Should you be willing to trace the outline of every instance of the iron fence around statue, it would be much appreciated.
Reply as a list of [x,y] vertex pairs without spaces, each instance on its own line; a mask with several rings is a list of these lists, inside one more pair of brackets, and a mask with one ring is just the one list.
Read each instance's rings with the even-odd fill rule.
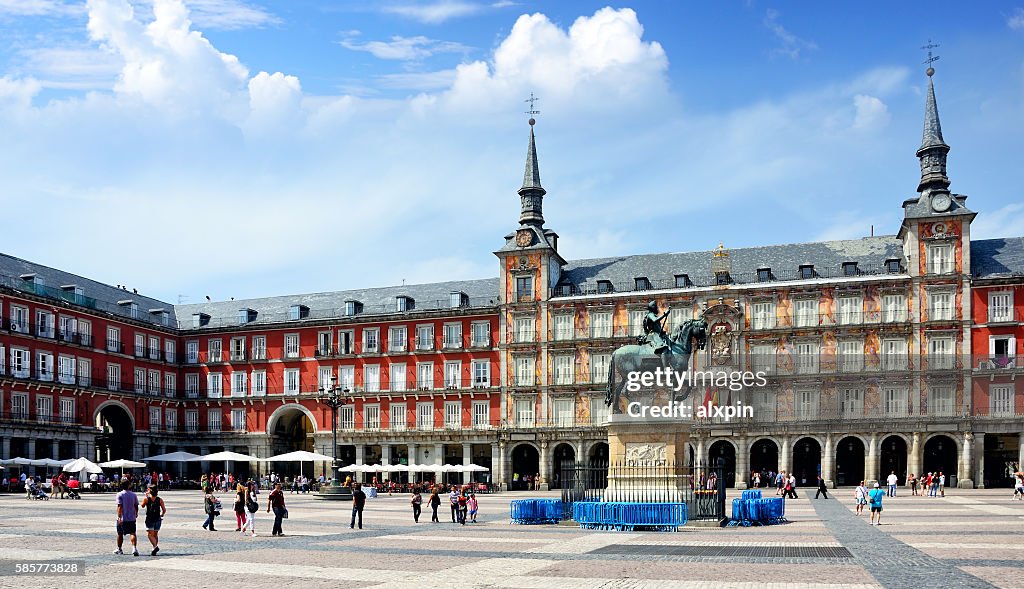
[[725,516],[725,490],[724,465],[710,466],[695,466],[670,463],[643,462],[587,463],[563,463],[560,474],[564,519],[572,519],[573,503],[609,501],[645,503],[686,503],[690,520],[722,520]]

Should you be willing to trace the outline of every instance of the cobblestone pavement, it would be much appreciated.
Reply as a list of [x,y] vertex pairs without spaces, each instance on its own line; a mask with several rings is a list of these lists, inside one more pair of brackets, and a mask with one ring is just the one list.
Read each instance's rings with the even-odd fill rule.
[[[75,588],[108,587],[112,581],[145,579],[153,587],[222,587],[226,581],[252,587],[309,587],[311,582],[332,586],[388,588],[394,587],[637,588],[757,588],[808,587],[850,589],[865,587],[1024,587],[1024,543],[1015,542],[1024,519],[1024,503],[1011,500],[1009,490],[950,490],[945,498],[900,497],[885,500],[883,525],[875,527],[852,512],[852,490],[842,489],[830,501],[801,497],[786,504],[787,525],[744,528],[687,528],[677,533],[623,533],[588,531],[568,526],[514,526],[507,521],[509,500],[557,493],[482,495],[480,523],[463,526],[452,524],[450,510],[440,509],[441,524],[430,524],[429,509],[414,525],[407,495],[368,500],[363,530],[349,530],[347,504],[320,502],[307,495],[287,495],[290,517],[285,523],[286,537],[270,537],[271,515],[260,511],[255,539],[234,532],[234,515],[218,517],[217,532],[203,531],[202,495],[198,492],[163,492],[169,511],[161,531],[161,555],[152,558],[144,531],[139,538],[140,556],[114,555],[114,495],[86,495],[82,501],[27,501],[19,495],[0,495],[0,560],[77,560],[85,563],[85,575],[73,581]],[[0,587],[70,586],[67,580],[0,576]]]

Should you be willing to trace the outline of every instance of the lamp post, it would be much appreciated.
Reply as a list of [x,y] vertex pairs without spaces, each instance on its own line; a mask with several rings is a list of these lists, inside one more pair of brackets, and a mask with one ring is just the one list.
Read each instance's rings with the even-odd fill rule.
[[345,398],[350,392],[348,388],[339,388],[337,382],[337,377],[332,375],[329,387],[320,387],[318,390],[318,401],[327,404],[332,410],[332,436],[333,440],[332,451],[332,470],[331,485],[334,486],[338,485],[337,474],[337,418],[338,408],[344,405],[346,400]]

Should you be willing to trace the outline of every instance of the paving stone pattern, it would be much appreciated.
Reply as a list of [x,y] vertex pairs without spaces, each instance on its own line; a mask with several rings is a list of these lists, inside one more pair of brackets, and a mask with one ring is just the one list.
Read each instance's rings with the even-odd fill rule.
[[944,499],[905,497],[886,500],[883,526],[873,527],[852,512],[852,491],[839,490],[840,501],[802,498],[788,501],[786,513],[790,523],[777,526],[723,529],[686,527],[675,533],[589,531],[566,525],[521,526],[508,523],[509,501],[529,496],[555,497],[556,493],[481,495],[480,523],[463,526],[451,523],[450,510],[439,509],[440,523],[431,524],[429,510],[414,524],[408,496],[382,497],[367,502],[363,530],[349,530],[349,505],[314,501],[311,496],[287,495],[290,518],[284,522],[286,537],[269,537],[272,517],[263,510],[257,516],[257,538],[237,534],[233,515],[227,512],[217,520],[217,533],[203,530],[202,495],[197,492],[162,492],[169,511],[161,531],[161,554],[153,558],[140,521],[140,557],[114,555],[114,495],[86,495],[82,501],[29,501],[18,495],[0,495],[0,561],[75,560],[85,562],[86,574],[73,580],[0,575],[0,587],[109,587],[116,579],[145,579],[148,587],[222,587],[226,583],[278,588],[343,585],[347,588],[455,587],[464,588],[679,588],[774,589],[786,587],[853,589],[872,587],[1024,587],[1024,545],[1018,541],[1024,506],[1003,490],[950,490]]

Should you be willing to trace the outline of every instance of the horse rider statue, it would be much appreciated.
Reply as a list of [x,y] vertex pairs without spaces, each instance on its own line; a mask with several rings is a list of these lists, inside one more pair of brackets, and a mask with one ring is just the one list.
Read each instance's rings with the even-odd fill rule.
[[665,332],[663,323],[671,311],[668,308],[662,315],[658,316],[658,306],[655,300],[651,300],[648,304],[647,311],[642,324],[644,335],[638,338],[638,344],[649,344],[653,349],[654,353],[660,355],[669,348],[669,344],[668,337]]

